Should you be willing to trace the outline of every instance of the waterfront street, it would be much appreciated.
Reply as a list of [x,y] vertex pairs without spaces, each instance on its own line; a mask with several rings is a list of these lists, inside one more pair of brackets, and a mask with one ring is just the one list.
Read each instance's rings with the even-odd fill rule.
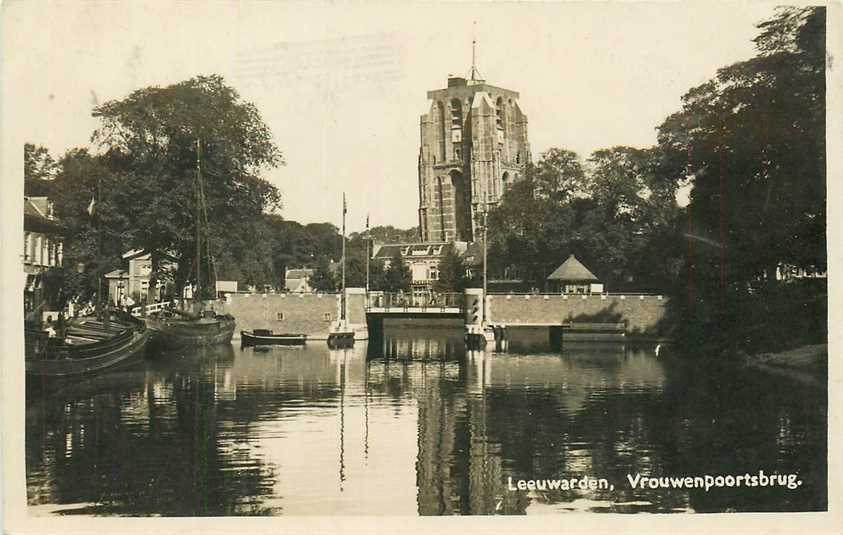
[[[27,404],[26,464],[29,514],[160,515],[376,515],[529,514],[574,511],[613,512],[689,512],[822,510],[826,508],[826,392],[781,377],[734,369],[702,373],[692,362],[655,356],[652,347],[580,345],[553,354],[536,338],[529,354],[464,352],[460,331],[386,329],[382,349],[359,344],[352,350],[329,350],[320,342],[302,349],[221,347],[205,351],[161,355],[130,369],[103,374],[42,396],[33,389]],[[631,489],[626,474],[658,477],[758,473],[796,473],[803,484],[797,488]],[[615,490],[510,491],[507,480],[583,477],[606,478]]]

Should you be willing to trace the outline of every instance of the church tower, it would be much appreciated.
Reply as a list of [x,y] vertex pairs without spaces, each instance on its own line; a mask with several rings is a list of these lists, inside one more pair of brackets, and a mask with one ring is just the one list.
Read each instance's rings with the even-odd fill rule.
[[519,94],[514,91],[490,85],[480,78],[473,64],[469,78],[449,76],[446,88],[428,91],[429,112],[421,116],[420,125],[421,140],[418,165],[419,177],[419,221],[422,240],[435,242],[448,241],[474,242],[479,213],[498,203],[503,192],[514,182],[523,177],[525,167],[530,158],[530,152],[527,133],[527,119],[518,105]]

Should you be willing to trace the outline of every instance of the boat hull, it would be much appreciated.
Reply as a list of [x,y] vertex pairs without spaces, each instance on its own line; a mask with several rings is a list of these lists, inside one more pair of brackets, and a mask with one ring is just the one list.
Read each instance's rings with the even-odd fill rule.
[[204,318],[196,320],[173,318],[146,318],[146,325],[151,334],[151,344],[156,347],[167,348],[177,348],[231,344],[235,327],[234,317],[218,316],[214,318]]
[[133,332],[126,342],[112,347],[99,354],[81,358],[31,358],[26,360],[25,365],[26,375],[36,377],[64,377],[81,376],[116,369],[134,363],[143,359],[149,335],[148,331]]
[[354,345],[354,332],[348,331],[339,332],[329,333],[327,341],[327,344],[330,349],[343,349],[352,348]]
[[251,346],[286,345],[306,345],[307,336],[302,334],[272,334],[260,335],[253,332],[245,331],[241,331],[241,345],[246,347]]

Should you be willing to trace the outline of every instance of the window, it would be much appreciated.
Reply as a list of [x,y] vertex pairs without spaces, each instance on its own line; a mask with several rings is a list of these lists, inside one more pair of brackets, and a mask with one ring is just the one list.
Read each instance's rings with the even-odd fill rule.
[[282,321],[285,319],[284,314],[284,312],[276,312],[276,321]]
[[[444,106],[442,102],[437,102],[437,115],[439,130],[439,159],[444,161],[446,158],[445,150],[446,138],[446,127]],[[434,164],[436,161],[435,156],[434,158]]]
[[462,160],[462,154],[461,147],[455,147],[454,150],[454,156],[455,160],[460,161]]
[[459,99],[453,99],[451,102],[451,129],[462,129],[462,105]]
[[331,321],[332,317],[331,313],[329,312],[327,312],[323,314],[323,320],[326,321]]
[[34,255],[33,262],[37,265],[41,265],[42,261],[42,236],[36,236],[34,245],[33,250]]
[[463,120],[462,105],[460,99],[453,99],[450,104],[451,122],[451,139],[452,143],[462,143],[462,134]]
[[30,233],[25,233],[24,246],[24,261],[27,262],[31,261],[31,252],[32,238]]
[[[499,132],[505,132],[505,106],[504,101],[500,96],[496,102],[496,126]],[[502,134],[499,134],[499,139],[502,139]]]

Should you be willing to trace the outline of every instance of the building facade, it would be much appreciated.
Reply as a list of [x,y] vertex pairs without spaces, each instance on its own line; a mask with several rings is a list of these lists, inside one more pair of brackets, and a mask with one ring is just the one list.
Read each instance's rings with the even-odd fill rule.
[[291,293],[309,293],[314,292],[309,281],[315,270],[309,268],[291,269],[287,268],[285,271],[285,282],[284,291]]
[[52,267],[61,267],[63,263],[63,239],[64,229],[55,218],[53,214],[52,205],[47,197],[24,197],[24,248],[22,256],[23,272],[26,279],[24,289],[24,313],[30,313],[43,304],[43,273]]
[[494,86],[473,78],[449,77],[446,88],[429,91],[427,95],[430,102],[429,111],[421,116],[420,125],[421,140],[418,164],[419,182],[419,221],[422,242],[474,241],[479,221],[477,215],[497,203],[508,186],[523,177],[525,168],[530,159],[526,116],[518,105],[518,92]]
[[411,272],[411,286],[413,291],[430,291],[439,279],[439,264],[449,248],[453,248],[461,255],[464,251],[465,243],[431,242],[425,243],[389,244],[374,244],[373,258],[382,261],[386,269],[397,253]]
[[[128,302],[135,304],[146,303],[148,299],[152,268],[151,254],[142,250],[130,250],[123,254],[122,258],[127,264],[127,269],[117,269],[104,275],[108,284],[108,302],[120,307]],[[163,300],[168,290],[167,282],[161,277],[156,283],[156,288],[152,298],[154,302]],[[162,268],[174,268],[173,263],[164,260]]]

